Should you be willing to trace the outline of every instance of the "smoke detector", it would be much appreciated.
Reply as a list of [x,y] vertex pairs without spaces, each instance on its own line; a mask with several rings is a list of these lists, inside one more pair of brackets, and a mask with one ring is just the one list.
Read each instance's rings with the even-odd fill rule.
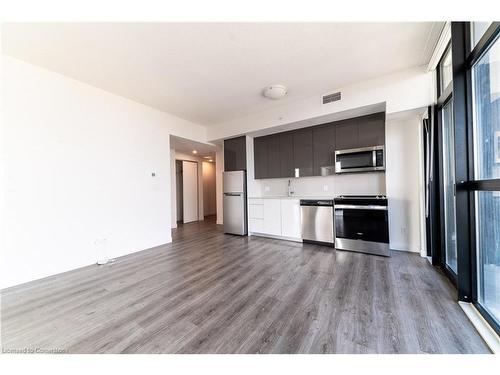
[[277,84],[275,85],[271,85],[266,87],[263,91],[263,96],[267,98],[275,100],[283,98],[287,93],[287,89],[286,86]]

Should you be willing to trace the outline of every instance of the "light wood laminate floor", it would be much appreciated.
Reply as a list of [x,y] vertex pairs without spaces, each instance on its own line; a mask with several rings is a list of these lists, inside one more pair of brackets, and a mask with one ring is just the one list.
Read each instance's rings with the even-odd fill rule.
[[173,243],[123,257],[105,266],[91,266],[11,288],[2,291],[1,320],[2,346],[4,350],[20,349],[63,350],[69,353],[488,353],[488,349],[456,302],[456,292],[450,283],[424,259],[415,254],[394,251],[389,258],[339,251],[324,247],[256,237],[225,236],[212,220],[182,226],[173,232]]

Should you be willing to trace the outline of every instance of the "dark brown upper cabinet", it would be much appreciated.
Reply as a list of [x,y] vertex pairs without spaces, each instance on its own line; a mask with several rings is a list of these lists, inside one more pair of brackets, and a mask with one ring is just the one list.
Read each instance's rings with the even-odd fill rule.
[[256,179],[270,178],[271,177],[268,172],[268,137],[259,137],[254,139],[254,175]]
[[321,167],[334,166],[335,162],[334,158],[334,154],[336,142],[336,127],[334,123],[318,126],[312,128],[313,140],[313,176],[321,176]]
[[280,177],[280,166],[281,168],[280,161],[280,138],[279,134],[275,134],[277,135],[272,135],[267,137],[267,155],[268,173],[269,177]]
[[343,120],[336,123],[336,136],[335,140],[336,144],[335,150],[339,150],[357,148],[359,144],[358,139],[359,135],[358,131],[359,129],[358,125],[358,121],[356,118],[354,119]]
[[385,145],[385,112],[378,113],[337,122],[336,129],[336,150],[350,149],[382,145]]
[[295,177],[295,169],[299,168],[299,177],[310,176],[321,176],[322,167],[332,167],[335,163],[334,156],[336,150],[385,145],[385,113],[377,113],[371,115],[350,119],[330,123],[262,137],[254,138],[254,164],[255,178],[259,179],[266,178],[282,178]]
[[384,112],[362,117],[358,119],[358,147],[365,147],[383,145],[385,144],[385,113]]
[[294,177],[294,165],[293,142],[293,132],[287,132],[279,134],[280,163],[280,172],[279,177],[285,178],[288,177]]
[[290,177],[294,177],[293,150],[293,136],[290,132],[261,137],[254,138],[254,171],[256,179],[269,178]]
[[298,177],[311,176],[313,175],[313,145],[312,128],[305,128],[293,132],[293,152],[294,170],[298,170]]
[[224,140],[224,170],[229,171],[246,170],[246,137],[245,136]]

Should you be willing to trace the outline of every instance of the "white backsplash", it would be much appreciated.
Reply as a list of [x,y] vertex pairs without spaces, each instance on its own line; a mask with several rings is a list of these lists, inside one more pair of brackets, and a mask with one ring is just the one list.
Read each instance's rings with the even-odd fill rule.
[[[338,175],[319,177],[311,177],[291,178],[291,185],[295,196],[309,196],[330,197],[344,194],[349,195],[373,195],[386,193],[385,174],[379,172],[375,173],[362,173]],[[254,180],[249,183],[248,197],[257,196],[280,196],[287,195],[288,189],[288,178],[282,179],[272,179]]]

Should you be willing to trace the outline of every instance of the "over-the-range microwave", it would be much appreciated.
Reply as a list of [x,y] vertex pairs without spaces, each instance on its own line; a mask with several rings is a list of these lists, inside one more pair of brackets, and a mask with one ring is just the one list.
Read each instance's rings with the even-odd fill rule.
[[377,146],[340,150],[335,151],[335,173],[369,172],[372,171],[385,171],[385,158],[384,145],[379,146]]

